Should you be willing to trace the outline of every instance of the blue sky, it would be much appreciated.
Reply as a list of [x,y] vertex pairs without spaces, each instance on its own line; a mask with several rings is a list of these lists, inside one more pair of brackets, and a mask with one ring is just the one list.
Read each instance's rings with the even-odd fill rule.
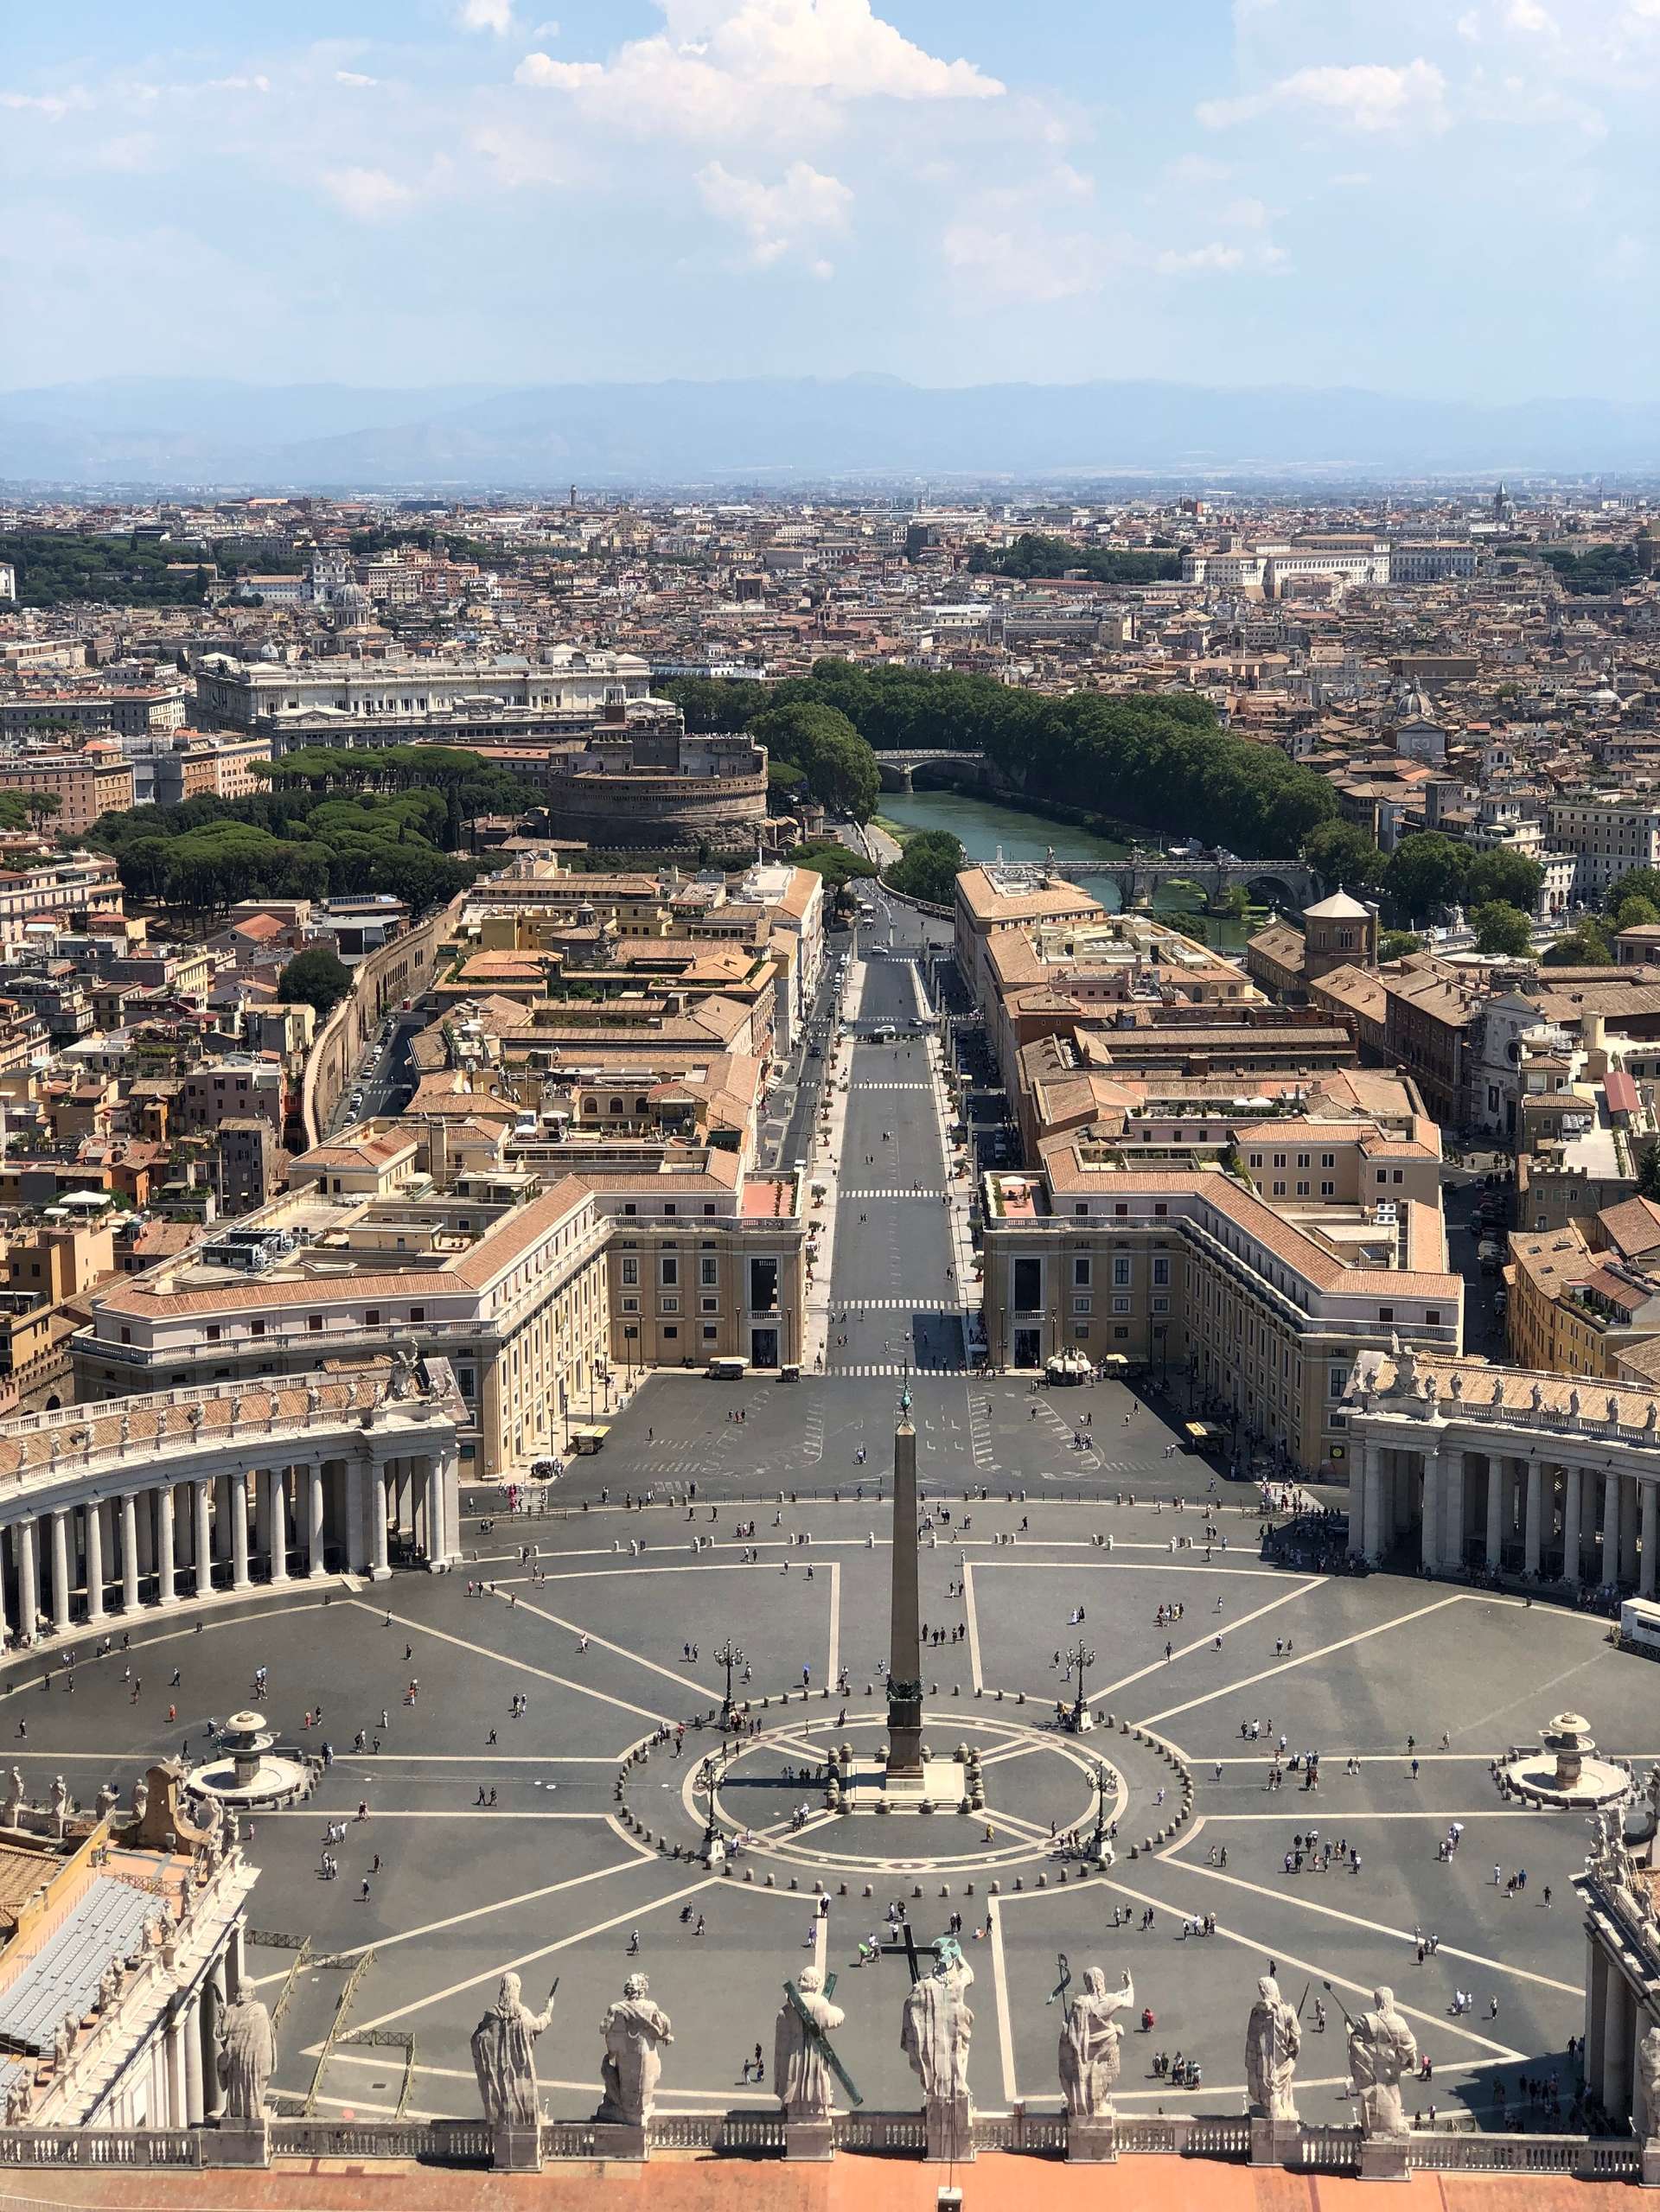
[[1648,398],[1660,322],[1654,116],[1660,91],[1660,0],[286,0],[281,8],[192,0],[68,0],[67,7],[10,10],[0,61],[0,157],[10,213],[0,239],[8,385],[131,373],[400,384],[872,371],[934,383],[1152,375],[1229,385],[1295,381],[1489,398],[1573,392]]

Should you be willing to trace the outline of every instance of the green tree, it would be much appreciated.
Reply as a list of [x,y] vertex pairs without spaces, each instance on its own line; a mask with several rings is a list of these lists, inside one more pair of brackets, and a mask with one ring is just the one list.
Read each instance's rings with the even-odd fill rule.
[[1612,926],[1616,931],[1660,923],[1660,907],[1648,898],[1635,894],[1623,899],[1612,915]]
[[351,988],[350,972],[333,951],[324,947],[315,947],[297,955],[284,968],[278,982],[278,1000],[286,1003],[306,1003],[313,1006],[321,1023]]
[[1477,950],[1484,953],[1524,959],[1531,953],[1531,934],[1529,916],[1519,908],[1501,900],[1485,902],[1473,909],[1471,919],[1476,932]]
[[1303,842],[1303,857],[1329,889],[1360,887],[1377,882],[1383,867],[1382,857],[1371,838],[1359,826],[1339,819],[1317,824]]
[[1542,966],[1552,967],[1578,967],[1613,966],[1614,959],[1606,937],[1600,925],[1588,917],[1580,921],[1575,930],[1553,942],[1542,955]]
[[1628,872],[1612,885],[1606,897],[1605,912],[1614,916],[1627,900],[1638,897],[1651,904],[1660,913],[1660,871],[1638,868]]
[[1651,1201],[1660,1202],[1660,1143],[1651,1142],[1643,1154],[1639,1164],[1638,1195]]
[[863,822],[875,811],[880,788],[880,771],[874,751],[842,713],[832,707],[806,702],[774,708],[753,722],[750,733],[771,752],[801,769],[815,798],[824,806]]
[[1525,854],[1500,848],[1476,853],[1471,859],[1465,874],[1463,898],[1471,906],[1501,901],[1528,912],[1533,911],[1544,877],[1541,864]]
[[946,906],[954,902],[956,876],[967,864],[962,843],[952,832],[928,830],[906,840],[902,858],[886,871],[885,880],[897,889],[912,896]]
[[1410,931],[1384,930],[1380,933],[1378,952],[1379,960],[1387,961],[1397,960],[1422,949],[1422,939]]
[[1398,919],[1408,924],[1462,900],[1472,858],[1469,848],[1438,832],[1424,832],[1404,838],[1389,857],[1382,877],[1383,889]]

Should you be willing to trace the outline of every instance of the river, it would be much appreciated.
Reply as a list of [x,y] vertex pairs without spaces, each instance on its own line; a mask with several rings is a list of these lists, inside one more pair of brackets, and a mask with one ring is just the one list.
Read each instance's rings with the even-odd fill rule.
[[[1106,838],[1038,813],[1005,806],[969,794],[948,789],[926,789],[910,792],[883,792],[878,803],[879,814],[909,830],[944,829],[958,837],[971,861],[991,860],[1000,851],[1006,861],[1043,863],[1051,849],[1059,858],[1114,860],[1128,857],[1131,843]],[[1261,921],[1242,924],[1229,917],[1206,916],[1199,910],[1203,902],[1190,895],[1163,889],[1155,900],[1156,909],[1214,947],[1237,948]],[[1089,878],[1083,887],[1108,910],[1118,910],[1120,902],[1115,883]]]

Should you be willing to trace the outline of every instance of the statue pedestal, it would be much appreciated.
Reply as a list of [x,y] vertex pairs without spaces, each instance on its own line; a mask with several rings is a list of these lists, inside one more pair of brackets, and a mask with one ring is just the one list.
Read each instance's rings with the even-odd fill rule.
[[831,2159],[834,2154],[833,2123],[828,2117],[786,2118],[784,2157],[790,2161],[822,2161]]
[[1363,2138],[1361,2145],[1360,2177],[1363,2180],[1407,2182],[1408,2178],[1408,2137],[1401,2134]]
[[1067,2119],[1066,2156],[1068,2162],[1108,2163],[1116,2161],[1115,2115],[1110,2113],[1098,2115],[1069,2114]]
[[959,2099],[930,2100],[925,2108],[927,2145],[924,2156],[927,2162],[961,2164],[974,2160],[972,2101],[966,2096]]
[[496,2171],[515,2172],[540,2171],[541,2166],[540,2127],[497,2126],[493,2131],[492,2168]]
[[1250,2120],[1250,2143],[1249,2163],[1254,2166],[1298,2166],[1300,2162],[1300,2126],[1297,2120],[1275,2120],[1253,2113]]
[[1660,2137],[1650,2136],[1643,2145],[1640,2155],[1639,2183],[1642,2187],[1660,2189]]
[[648,2155],[645,2124],[609,2121],[595,2125],[596,2154],[602,2160],[644,2161]]
[[202,2132],[205,2164],[219,2167],[265,2168],[270,2165],[270,2133],[268,2123],[262,2120],[258,2121],[221,2121],[217,2128]]

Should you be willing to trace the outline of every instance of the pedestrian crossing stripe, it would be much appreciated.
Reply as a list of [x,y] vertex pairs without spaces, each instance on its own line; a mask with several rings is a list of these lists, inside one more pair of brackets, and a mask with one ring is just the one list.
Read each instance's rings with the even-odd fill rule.
[[859,1092],[908,1092],[933,1090],[935,1087],[929,1082],[916,1081],[872,1081],[860,1080],[856,1086]]
[[840,1314],[856,1315],[881,1310],[897,1310],[939,1314],[955,1319],[961,1319],[961,1310],[954,1301],[946,1299],[939,1293],[875,1298],[831,1300],[832,1319]]
[[903,1199],[927,1200],[937,1202],[949,1195],[942,1189],[910,1189],[888,1188],[852,1189],[843,1186],[838,1193],[840,1200]]
[[829,1376],[845,1378],[877,1378],[920,1375],[964,1375],[971,1371],[964,1366],[954,1362],[931,1363],[913,1361],[891,1362],[827,1367],[823,1372]]

